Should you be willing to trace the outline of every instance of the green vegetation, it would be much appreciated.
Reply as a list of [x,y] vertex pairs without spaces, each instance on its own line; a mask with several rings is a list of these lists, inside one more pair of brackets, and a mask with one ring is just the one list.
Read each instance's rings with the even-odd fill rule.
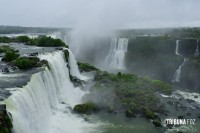
[[27,43],[25,44],[30,45],[32,45],[42,47],[67,47],[67,46],[64,42],[59,39],[55,39],[50,37],[44,36],[40,36],[37,38],[32,39]]
[[9,62],[14,60],[18,58],[19,56],[18,51],[13,49],[6,45],[2,45],[4,46],[0,46],[0,53],[4,53],[3,52],[5,53],[2,59],[2,61],[4,61]]
[[10,62],[12,65],[16,66],[20,69],[23,70],[32,68],[36,67],[40,67],[44,65],[48,67],[50,70],[50,67],[47,61],[45,60],[40,61],[38,57],[20,57],[20,55],[19,55],[17,50],[15,50],[7,45],[3,45],[1,46],[0,47],[0,53],[4,53],[4,55],[2,59],[2,61]]
[[183,59],[181,56],[177,56],[175,53],[176,45],[176,38],[165,36],[144,36],[146,37],[141,37],[129,38],[129,50],[126,56],[126,65],[128,69],[132,72],[134,72],[139,75],[147,75],[151,77],[156,79],[160,79],[165,81],[169,81],[172,80],[168,77],[171,77],[174,73],[174,72],[178,67],[181,63]]
[[76,113],[89,114],[93,113],[94,112],[98,111],[98,107],[92,102],[86,102],[88,103],[80,104],[76,105],[73,109]]
[[12,124],[11,120],[7,114],[6,112],[2,111],[0,111],[0,133],[11,133],[11,128],[13,127]]
[[39,66],[39,58],[35,57],[21,57],[19,58],[14,61],[13,60],[13,65],[17,66],[18,68],[24,70],[24,69],[28,69]]
[[12,26],[0,26],[0,34],[9,34],[24,33],[28,33],[26,32],[31,33],[44,33],[55,32],[68,30],[70,29],[55,28],[50,28],[46,27],[48,28],[40,27],[28,27]]
[[17,42],[18,43],[23,43],[27,45],[32,45],[40,47],[68,47],[63,41],[59,39],[55,39],[50,37],[44,36],[40,36],[37,38],[32,39],[27,36],[19,36],[14,38],[4,37],[0,37],[0,42],[5,43]]
[[1,37],[0,35],[0,42],[3,43],[10,43],[12,39],[11,39],[8,37]]
[[[115,112],[122,112],[124,113],[126,117],[130,117],[130,118],[134,117],[138,114],[140,114],[146,118],[148,119],[159,120],[159,118],[156,114],[162,114],[166,112],[164,106],[160,103],[159,98],[155,95],[157,91],[158,92],[169,95],[172,91],[172,86],[163,82],[159,80],[153,80],[147,77],[139,78],[135,75],[131,74],[124,74],[120,73],[116,74],[111,74],[107,72],[105,72],[97,71],[97,73],[94,79],[97,83],[90,89],[91,93],[87,95],[85,100],[92,101],[96,101],[96,97],[103,97],[98,103],[97,101],[98,106],[105,109],[106,110],[110,113]],[[98,94],[97,96],[95,95]]]
[[[11,48],[9,48],[11,47],[7,45],[4,45],[0,46],[0,53],[2,53],[8,51],[15,51]],[[17,52],[17,51],[16,50],[16,52]]]
[[89,65],[91,64],[85,63],[77,62],[79,69],[81,72],[85,72],[96,71],[100,69],[94,68],[96,67]]
[[6,51],[4,57],[3,56],[2,61],[4,61],[9,62],[14,60],[18,58],[19,56],[19,54],[14,51]]
[[192,37],[195,38],[199,38],[200,34],[200,28],[181,28],[179,29],[175,29],[171,32],[170,33],[171,36],[173,36],[181,38],[188,38]]
[[19,36],[15,38],[14,37],[15,42],[19,42],[27,44],[31,42],[31,39],[27,36]]
[[153,123],[155,127],[162,127],[162,124],[160,120],[154,120]]

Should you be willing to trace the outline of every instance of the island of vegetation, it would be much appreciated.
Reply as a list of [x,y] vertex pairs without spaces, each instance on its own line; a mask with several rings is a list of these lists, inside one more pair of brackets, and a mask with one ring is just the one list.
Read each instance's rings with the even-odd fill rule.
[[[76,105],[73,110],[77,113],[86,114],[91,114],[100,111],[105,111],[109,113],[124,113],[125,116],[129,118],[133,118],[139,115],[151,120],[153,124],[157,127],[162,127],[160,115],[166,114],[165,106],[161,104],[160,100],[156,95],[157,92],[168,95],[172,93],[172,86],[159,80],[155,80],[145,77],[140,78],[133,74],[123,74],[119,72],[118,74],[112,74],[107,72],[103,72],[98,70],[94,79],[95,85],[90,88],[90,93],[84,97],[85,103]],[[97,97],[105,97],[99,99],[99,101]]]
[[13,38],[2,36],[4,37],[0,37],[0,42],[3,43],[24,43],[25,45],[29,45],[41,47],[68,47],[63,41],[59,39],[55,39],[51,37],[45,36],[41,35],[43,36],[39,36],[38,38],[31,38],[27,36],[23,36],[13,37]]

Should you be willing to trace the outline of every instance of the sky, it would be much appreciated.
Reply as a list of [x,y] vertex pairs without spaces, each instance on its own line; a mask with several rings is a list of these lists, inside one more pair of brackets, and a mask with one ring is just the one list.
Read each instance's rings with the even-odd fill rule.
[[172,27],[185,27],[200,26],[200,0],[0,0],[0,25],[10,25],[40,27],[54,27],[80,28],[88,29],[86,28],[96,27],[92,30],[96,30],[109,28],[113,29],[126,28],[149,28]]

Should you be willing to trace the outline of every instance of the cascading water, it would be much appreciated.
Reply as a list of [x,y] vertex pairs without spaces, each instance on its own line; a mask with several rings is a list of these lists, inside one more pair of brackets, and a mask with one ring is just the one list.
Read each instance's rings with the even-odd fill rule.
[[199,45],[198,47],[199,43],[199,39],[197,39],[197,48],[196,46],[195,54],[193,55],[198,56],[199,54]]
[[[64,53],[60,51],[56,52],[43,55],[39,55],[39,58],[47,60],[50,67],[50,70],[46,67],[44,71],[32,75],[30,82],[24,87],[13,92],[13,93],[9,98],[4,101],[7,106],[7,110],[12,114],[13,122],[13,133],[82,133],[89,132],[95,128],[91,128],[97,125],[95,125],[90,123],[86,123],[83,119],[76,116],[76,115],[72,114],[70,108],[76,104],[81,102],[81,98],[84,94],[84,92],[78,88],[74,87],[69,78],[69,71],[67,67],[67,63],[65,61],[64,57]],[[75,67],[71,67],[72,71],[79,71],[74,69],[78,69]]]
[[106,64],[108,64],[110,68],[119,69],[124,69],[125,67],[125,55],[127,51],[128,45],[128,41],[130,41],[126,38],[122,38],[116,39],[117,38],[113,39],[112,40],[110,50],[110,51],[107,57],[106,58]]
[[179,45],[180,40],[176,40],[176,48],[175,53],[176,55],[180,55],[179,52],[179,47],[180,43]]
[[[76,61],[74,56],[70,50],[68,48],[69,54],[69,59],[70,73],[71,75],[80,79],[83,80],[87,79],[85,76],[81,75],[79,70],[78,69],[77,61]],[[71,69],[72,68],[74,69]]]
[[183,62],[176,71],[173,78],[172,82],[180,82],[181,76],[181,70],[182,68],[189,59],[186,58],[185,57]]

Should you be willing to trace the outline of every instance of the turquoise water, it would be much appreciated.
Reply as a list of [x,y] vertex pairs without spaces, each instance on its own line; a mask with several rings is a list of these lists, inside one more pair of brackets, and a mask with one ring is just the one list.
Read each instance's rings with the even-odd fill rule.
[[101,123],[99,127],[99,131],[102,133],[160,133],[165,132],[165,130],[161,128],[155,128],[153,124],[150,121],[143,118],[138,117],[134,118],[128,118],[124,117],[124,114],[117,114],[101,113],[97,113],[99,114],[94,114],[96,115],[91,117],[93,117]]

